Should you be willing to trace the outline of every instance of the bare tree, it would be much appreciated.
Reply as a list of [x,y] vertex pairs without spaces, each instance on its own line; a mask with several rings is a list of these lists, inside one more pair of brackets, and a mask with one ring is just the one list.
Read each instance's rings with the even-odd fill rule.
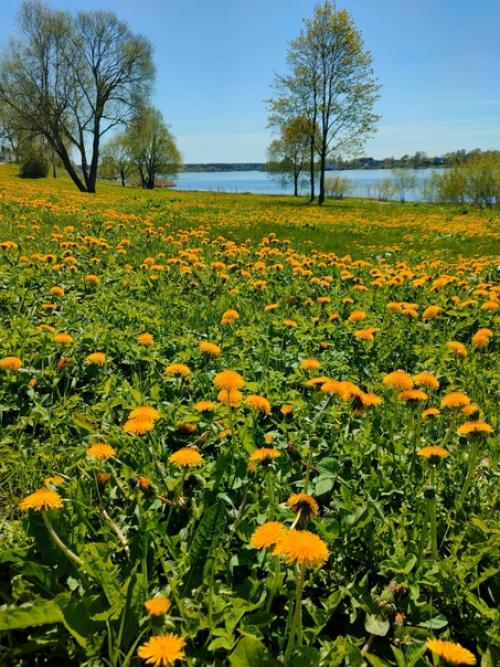
[[[0,62],[0,101],[8,106],[16,116],[19,127],[43,137],[60,158],[70,177],[82,192],[95,192],[101,138],[112,128],[127,121],[133,114],[137,106],[148,98],[154,74],[151,45],[144,37],[133,35],[127,25],[110,12],[80,12],[75,17],[65,12],[53,10],[37,0],[30,0],[22,5],[19,21],[20,37],[11,41],[6,53]],[[72,160],[73,152],[78,155],[81,165],[81,175]]]

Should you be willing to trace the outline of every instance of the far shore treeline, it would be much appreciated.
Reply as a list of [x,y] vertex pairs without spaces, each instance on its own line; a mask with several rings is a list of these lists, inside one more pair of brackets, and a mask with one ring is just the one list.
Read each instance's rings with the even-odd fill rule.
[[[404,155],[398,158],[392,156],[379,159],[365,156],[349,159],[337,158],[327,162],[326,170],[340,171],[345,170],[388,169],[406,168],[425,169],[436,167],[447,167],[466,162],[470,158],[481,153],[479,148],[471,151],[461,150],[446,153],[439,156],[429,156],[423,151],[418,151],[413,155]],[[183,171],[191,173],[229,172],[248,171],[268,171],[268,165],[264,162],[215,162],[213,163],[184,163]]]

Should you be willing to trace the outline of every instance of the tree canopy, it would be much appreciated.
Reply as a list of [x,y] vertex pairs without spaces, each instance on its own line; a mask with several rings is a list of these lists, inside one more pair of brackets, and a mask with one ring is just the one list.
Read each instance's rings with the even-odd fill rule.
[[[132,33],[126,23],[118,19],[114,13],[101,11],[83,11],[75,15],[52,9],[38,0],[29,0],[22,5],[19,17],[20,37],[11,40],[6,52],[0,61],[0,102],[9,108],[17,130],[44,138],[59,157],[77,187],[83,192],[95,192],[101,138],[112,129],[129,121],[138,107],[148,101],[154,74],[151,45],[146,38]],[[81,174],[72,159],[75,153],[81,165]]]
[[297,38],[290,43],[287,60],[288,74],[277,76],[274,83],[275,95],[269,102],[269,119],[272,126],[282,126],[299,117],[307,119],[307,134],[310,144],[310,164],[311,200],[315,195],[315,157],[319,162],[320,184],[318,202],[322,203],[325,197],[324,179],[328,159],[341,154],[350,154],[360,149],[366,139],[374,130],[378,116],[372,111],[378,95],[379,86],[373,72],[371,53],[365,49],[360,32],[356,28],[348,10],[338,10],[334,2],[327,1],[315,7],[313,17],[305,20],[303,29]]

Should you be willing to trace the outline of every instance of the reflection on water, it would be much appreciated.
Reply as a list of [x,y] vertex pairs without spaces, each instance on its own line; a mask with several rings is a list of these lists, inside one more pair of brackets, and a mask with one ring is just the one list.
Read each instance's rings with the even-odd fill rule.
[[[175,189],[182,190],[194,190],[235,193],[274,194],[293,194],[293,188],[291,184],[283,187],[273,179],[266,172],[256,171],[243,171],[239,172],[216,172],[182,173],[177,177]],[[376,170],[357,170],[331,171],[327,172],[327,178],[338,175],[348,180],[352,186],[347,196],[373,197],[377,199],[382,181],[393,178],[391,170],[380,169]],[[417,188],[406,192],[406,199],[412,201],[422,199],[421,184],[433,173],[442,169],[421,169],[410,171],[417,179]],[[301,184],[300,192],[307,195],[308,187],[307,180]],[[399,195],[392,195],[397,199]]]

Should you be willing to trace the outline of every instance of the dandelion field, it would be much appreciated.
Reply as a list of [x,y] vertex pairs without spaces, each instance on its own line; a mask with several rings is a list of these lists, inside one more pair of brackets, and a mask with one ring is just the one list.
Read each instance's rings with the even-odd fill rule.
[[22,182],[5,166],[0,167],[0,302],[3,319],[0,340],[0,665],[184,665],[248,667],[363,665],[405,667],[444,664],[477,664],[492,667],[500,662],[500,556],[497,398],[498,394],[499,214],[455,207],[344,201],[320,209],[283,197],[139,191],[104,184],[95,198],[75,193],[65,179]]

